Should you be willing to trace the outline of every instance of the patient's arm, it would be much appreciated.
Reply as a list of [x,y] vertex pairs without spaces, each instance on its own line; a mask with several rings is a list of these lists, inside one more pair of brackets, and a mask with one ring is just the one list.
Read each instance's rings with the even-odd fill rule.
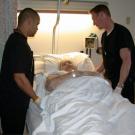
[[97,68],[96,66],[96,71],[100,73],[104,72],[104,68],[103,61]]
[[72,77],[71,75],[71,71],[70,73],[67,73],[63,75],[49,75],[47,78],[46,82],[45,87],[48,91],[52,91],[53,90],[59,85],[62,83],[64,82],[62,81],[66,81],[64,80],[68,79]]
[[82,76],[101,76],[101,74],[97,72],[89,71],[75,71],[76,77],[77,75]]
[[51,91],[55,89],[58,85],[62,84],[65,80],[76,77],[85,76],[100,76],[100,74],[96,72],[86,71],[79,71],[75,70],[75,71],[70,72],[63,75],[53,76],[52,75],[47,77],[46,83],[45,86],[48,91]]

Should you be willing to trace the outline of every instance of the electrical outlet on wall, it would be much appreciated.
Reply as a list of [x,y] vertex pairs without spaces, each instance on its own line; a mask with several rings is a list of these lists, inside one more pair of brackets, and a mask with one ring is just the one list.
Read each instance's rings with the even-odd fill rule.
[[129,25],[130,25],[131,21],[131,17],[129,16],[127,16],[126,19],[126,24]]

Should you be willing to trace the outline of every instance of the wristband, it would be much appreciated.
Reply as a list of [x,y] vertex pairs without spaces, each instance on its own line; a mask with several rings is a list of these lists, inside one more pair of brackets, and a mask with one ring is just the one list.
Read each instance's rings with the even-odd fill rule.
[[122,88],[122,87],[117,86],[114,91],[115,92],[121,94]]
[[122,90],[122,87],[118,86],[117,85],[115,89],[120,90]]
[[33,101],[34,103],[38,103],[40,100],[41,99],[37,96],[38,97],[34,100]]
[[123,82],[122,84],[118,83],[117,86],[118,87],[123,88],[124,86]]

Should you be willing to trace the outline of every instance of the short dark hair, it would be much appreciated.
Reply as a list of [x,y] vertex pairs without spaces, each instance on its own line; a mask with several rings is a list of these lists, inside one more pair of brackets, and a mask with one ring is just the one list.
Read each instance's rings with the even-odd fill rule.
[[111,17],[111,14],[109,8],[105,5],[101,4],[96,6],[90,10],[90,13],[94,12],[94,13],[98,14],[98,13],[103,11],[105,13],[109,16]]
[[35,18],[40,19],[40,18],[37,12],[31,8],[27,8],[23,9],[20,13],[18,17],[18,25],[21,25],[26,19],[30,18],[35,19]]

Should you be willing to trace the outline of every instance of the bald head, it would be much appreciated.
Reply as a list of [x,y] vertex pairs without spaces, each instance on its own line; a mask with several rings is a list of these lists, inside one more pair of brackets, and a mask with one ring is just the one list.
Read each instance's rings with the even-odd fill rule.
[[24,9],[20,12],[20,13],[18,17],[18,25],[20,26],[29,18],[34,19],[32,20],[38,19],[36,20],[40,20],[40,18],[37,12],[31,8],[26,8]]

